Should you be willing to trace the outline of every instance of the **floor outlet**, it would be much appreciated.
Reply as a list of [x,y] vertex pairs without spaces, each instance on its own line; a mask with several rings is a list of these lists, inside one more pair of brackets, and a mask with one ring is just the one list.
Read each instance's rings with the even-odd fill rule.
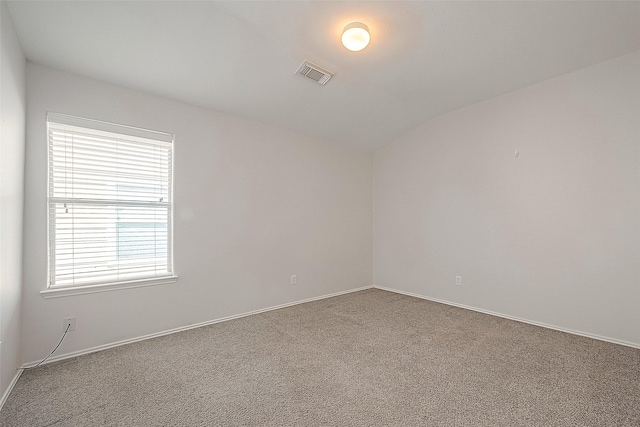
[[71,332],[71,331],[75,331],[76,323],[76,317],[72,317],[70,318],[65,318],[63,322],[63,331],[67,331],[67,327],[69,327],[68,331]]
[[461,286],[462,284],[462,280],[461,276],[456,276],[456,284],[457,286]]

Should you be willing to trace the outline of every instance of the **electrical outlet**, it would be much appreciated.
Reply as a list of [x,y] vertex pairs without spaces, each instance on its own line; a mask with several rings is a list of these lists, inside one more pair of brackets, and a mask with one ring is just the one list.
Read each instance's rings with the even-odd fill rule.
[[75,331],[76,323],[76,317],[72,317],[70,318],[65,318],[63,321],[63,331],[67,331],[67,326],[68,328],[68,332]]
[[462,280],[461,276],[456,276],[456,284],[457,286],[461,286],[462,284]]
[[296,275],[292,275],[291,278],[291,285],[296,285],[297,283],[297,277]]

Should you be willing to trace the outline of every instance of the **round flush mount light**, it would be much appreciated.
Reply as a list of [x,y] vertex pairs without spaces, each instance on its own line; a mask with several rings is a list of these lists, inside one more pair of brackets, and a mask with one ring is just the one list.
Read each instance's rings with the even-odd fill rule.
[[368,28],[365,24],[359,22],[355,22],[346,26],[343,31],[342,40],[343,45],[350,51],[359,51],[365,48],[370,43],[370,36]]

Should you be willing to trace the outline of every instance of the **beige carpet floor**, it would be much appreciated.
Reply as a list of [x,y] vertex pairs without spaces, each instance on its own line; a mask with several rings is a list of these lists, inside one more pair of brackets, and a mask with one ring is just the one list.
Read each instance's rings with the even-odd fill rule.
[[47,365],[23,373],[0,414],[1,426],[440,426],[640,426],[640,350],[584,338],[393,293],[372,289],[264,313],[124,346]]

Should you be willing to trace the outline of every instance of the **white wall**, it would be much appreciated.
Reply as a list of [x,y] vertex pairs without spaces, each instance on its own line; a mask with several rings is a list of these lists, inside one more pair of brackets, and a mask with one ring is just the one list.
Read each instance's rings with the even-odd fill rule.
[[[63,354],[178,327],[308,298],[370,285],[372,281],[372,220],[371,155],[347,149],[264,125],[181,103],[128,90],[34,64],[27,63],[27,131],[25,220],[24,299],[24,362],[33,362],[47,354],[62,334],[62,318],[77,315],[77,330],[68,336],[58,352]],[[180,278],[176,284],[49,299],[43,299],[39,292],[46,288],[47,267],[46,206],[47,142],[45,132],[45,115],[47,111],[57,112],[175,133],[175,269]],[[297,274],[297,286],[290,286],[291,274]]]
[[0,343],[0,397],[4,394],[16,374],[16,370],[21,364],[21,311],[22,227],[24,188],[25,116],[25,59],[18,41],[7,5],[3,0],[0,4],[0,40],[1,44],[0,73],[0,125],[1,129],[0,142]]
[[[441,116],[421,126],[374,154],[374,284],[577,331],[640,345],[640,52],[636,52]],[[462,276],[463,286],[455,286],[455,275]]]

